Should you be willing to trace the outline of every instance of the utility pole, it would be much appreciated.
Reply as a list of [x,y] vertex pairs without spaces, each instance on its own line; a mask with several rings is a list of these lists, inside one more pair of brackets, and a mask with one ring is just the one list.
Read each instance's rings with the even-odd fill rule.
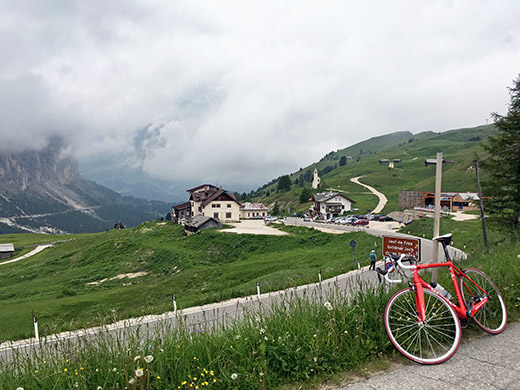
[[[434,227],[433,238],[440,236],[440,218],[441,192],[442,170],[443,155],[441,151],[437,153],[436,166],[435,205],[434,216]],[[433,262],[438,262],[438,256],[439,252],[438,245],[438,241],[434,240],[433,243]],[[432,274],[432,282],[437,282],[437,269],[433,267]]]
[[476,172],[476,176],[478,188],[479,201],[480,205],[480,215],[482,226],[483,237],[485,248],[488,249],[488,244],[486,228],[485,221],[484,208],[482,196],[481,185],[479,175],[479,162],[480,161],[476,160],[474,161]]

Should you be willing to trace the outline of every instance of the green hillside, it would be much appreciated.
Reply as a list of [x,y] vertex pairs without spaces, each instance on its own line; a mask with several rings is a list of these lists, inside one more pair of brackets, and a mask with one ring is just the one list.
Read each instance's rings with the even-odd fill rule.
[[[273,181],[251,194],[254,199],[272,205],[277,203],[283,212],[303,212],[309,208],[310,203],[299,203],[299,197],[303,188],[311,186],[313,169],[318,169],[324,186],[319,191],[330,189],[341,191],[356,202],[355,207],[364,212],[368,209],[372,209],[377,205],[378,199],[361,187],[349,181],[352,177],[364,176],[361,181],[374,187],[386,195],[388,202],[384,212],[398,210],[398,193],[402,190],[414,190],[433,191],[435,184],[435,166],[425,167],[425,159],[436,158],[437,152],[443,152],[443,157],[447,160],[452,160],[454,164],[444,164],[442,187],[443,191],[477,191],[473,162],[476,155],[482,155],[481,142],[496,132],[493,124],[474,128],[452,130],[440,133],[428,131],[414,135],[409,132],[399,132],[371,139],[338,151],[329,153],[322,160],[289,175],[293,184],[290,191],[281,193],[277,191],[277,181]],[[395,164],[395,169],[389,169],[388,165],[379,163],[379,159],[402,159],[401,163]],[[351,156],[344,166],[340,166],[340,159],[344,156]]]
[[[317,281],[320,268],[325,279],[352,270],[350,240],[355,239],[358,243],[356,253],[365,264],[367,254],[373,246],[374,238],[363,233],[332,235],[305,228],[282,227],[289,235],[279,236],[237,235],[210,229],[187,237],[181,226],[163,222],[150,222],[132,229],[112,230],[108,232],[67,236],[73,240],[59,243],[35,256],[18,262],[0,266],[0,341],[30,337],[32,333],[32,313],[38,316],[42,335],[152,313],[161,313],[172,310],[172,294],[176,295],[179,309],[256,293],[256,282],[260,281],[262,293]],[[15,242],[16,248],[58,238],[48,235],[18,234],[1,236],[1,242]],[[19,253],[26,253],[28,248],[22,248]],[[133,273],[143,273],[132,279]]]

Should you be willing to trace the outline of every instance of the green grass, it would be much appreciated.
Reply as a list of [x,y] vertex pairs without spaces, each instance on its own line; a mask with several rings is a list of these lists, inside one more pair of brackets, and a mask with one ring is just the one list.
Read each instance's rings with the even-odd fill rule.
[[[477,186],[473,163],[475,156],[484,154],[480,141],[468,141],[478,136],[483,140],[496,132],[493,124],[469,129],[460,129],[440,133],[427,132],[415,135],[405,132],[396,133],[381,137],[377,137],[327,155],[324,159],[290,175],[293,182],[306,170],[322,169],[327,166],[338,165],[335,169],[322,176],[325,189],[339,189],[347,192],[345,194],[357,202],[354,206],[363,212],[376,206],[378,202],[377,197],[367,194],[367,190],[350,182],[351,177],[366,176],[360,181],[372,186],[385,194],[389,200],[383,212],[387,213],[398,209],[398,193],[402,190],[410,190],[433,191],[435,187],[435,166],[425,167],[424,163],[425,159],[436,158],[436,152],[442,152],[445,160],[454,160],[453,164],[443,164],[442,190],[447,191],[477,191]],[[283,210],[289,208],[301,211],[308,209],[310,202],[300,206],[298,198],[302,188],[294,184],[290,192],[284,193],[276,193],[276,183],[259,191],[257,200],[269,205],[278,202]],[[391,169],[385,164],[380,165],[378,161],[385,158],[403,160]],[[354,157],[344,166],[339,166],[339,157],[345,155],[350,155]],[[481,179],[486,178],[486,172],[481,170]],[[267,190],[270,194],[269,198],[265,195]],[[414,142],[408,142],[412,137]]]
[[[190,388],[234,389],[310,389],[323,380],[333,378],[346,370],[357,372],[368,365],[384,366],[388,359],[406,361],[396,351],[386,335],[382,319],[386,303],[391,293],[380,289],[361,293],[349,302],[340,295],[329,298],[332,310],[328,310],[323,299],[312,302],[302,299],[295,299],[287,306],[274,306],[259,314],[252,313],[243,320],[226,329],[213,332],[195,332],[182,328],[169,330],[166,336],[144,339],[136,337],[124,346],[110,339],[62,350],[52,348],[39,357],[25,357],[20,355],[10,363],[0,363],[0,389],[54,389],[77,388],[81,389],[114,388],[145,389]],[[506,241],[495,245],[486,253],[477,253],[459,265],[463,268],[472,267],[480,268],[492,278],[501,291],[507,306],[509,321],[518,320],[520,312],[520,270],[517,265],[520,245]],[[463,341],[482,332],[471,321],[469,327],[463,330]],[[143,377],[135,377],[137,368],[143,369]],[[151,355],[154,359],[148,363],[143,359]]]
[[[186,236],[181,226],[151,222],[132,229],[116,230],[101,233],[76,235],[71,241],[59,243],[33,257],[0,267],[0,341],[32,337],[32,314],[38,315],[41,335],[111,322],[120,319],[172,310],[171,296],[175,293],[179,309],[228,299],[256,294],[256,281],[260,282],[262,292],[273,291],[317,281],[320,268],[324,279],[347,272],[352,269],[350,240],[355,239],[358,243],[355,254],[363,264],[367,264],[366,254],[373,247],[373,237],[360,232],[332,235],[301,227],[281,227],[290,235],[282,236],[266,236],[229,234],[210,229],[191,236]],[[27,245],[43,241],[40,235],[22,235],[18,240],[19,244]],[[117,275],[144,272],[141,277],[107,280]]]

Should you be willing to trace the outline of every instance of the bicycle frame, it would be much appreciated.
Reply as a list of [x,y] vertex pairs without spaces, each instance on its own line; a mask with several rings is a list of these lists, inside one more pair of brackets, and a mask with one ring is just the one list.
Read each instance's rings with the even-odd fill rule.
[[[413,287],[416,292],[416,303],[419,323],[425,323],[426,314],[425,312],[424,289],[426,288],[444,299],[453,309],[461,320],[473,317],[486,303],[489,300],[487,296],[474,305],[471,305],[471,314],[465,303],[457,282],[458,278],[463,276],[465,280],[469,281],[486,295],[487,295],[487,292],[465,274],[450,261],[449,257],[445,263],[416,264],[412,271]],[[446,298],[435,289],[423,280],[419,273],[419,271],[431,268],[440,268],[442,267],[448,267],[454,287],[458,305],[455,304]]]

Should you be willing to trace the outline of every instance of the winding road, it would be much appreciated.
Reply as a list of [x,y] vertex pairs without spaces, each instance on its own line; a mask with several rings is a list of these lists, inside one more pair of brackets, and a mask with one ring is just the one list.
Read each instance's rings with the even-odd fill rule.
[[363,186],[379,198],[379,202],[375,209],[371,211],[373,214],[377,214],[381,212],[384,208],[388,200],[384,194],[378,191],[374,188],[366,184],[359,182],[360,178],[364,177],[365,176],[359,176],[359,177],[351,178],[351,182]]

